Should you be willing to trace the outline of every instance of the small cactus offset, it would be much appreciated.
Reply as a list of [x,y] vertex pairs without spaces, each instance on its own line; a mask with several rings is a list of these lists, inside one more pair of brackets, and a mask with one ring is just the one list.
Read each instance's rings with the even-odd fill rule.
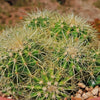
[[59,40],[64,39],[68,39],[72,38],[75,40],[73,41],[78,41],[80,39],[85,41],[90,42],[96,37],[94,34],[95,31],[92,28],[85,20],[79,17],[74,15],[75,14],[71,14],[66,17],[67,16],[62,16],[59,14],[55,12],[51,12],[45,11],[43,13],[39,12],[33,15],[30,15],[30,19],[28,18],[26,18],[25,24],[27,25],[28,23],[28,27],[33,29],[34,30],[38,29],[43,30],[43,29],[49,31],[51,34],[51,36],[56,36],[56,39]]
[[[63,15],[61,16],[59,13],[55,12],[51,12],[46,10],[42,12],[40,11],[36,12],[38,13],[29,14],[29,15],[22,24],[13,28],[8,28],[1,33],[0,38],[0,79],[1,81],[0,86],[0,90],[7,95],[13,95],[13,97],[17,100],[21,99],[22,100],[32,100],[30,99],[39,100],[59,100],[64,98],[67,97],[69,98],[77,89],[77,85],[75,85],[79,82],[83,82],[91,86],[92,83],[96,83],[94,85],[98,84],[100,83],[99,78],[100,80],[99,74],[100,76],[100,65],[99,61],[100,57],[100,46],[95,46],[95,44],[99,41],[96,41],[95,35],[96,31],[85,21],[81,18],[72,14],[67,16]],[[4,82],[2,81],[5,80]]]

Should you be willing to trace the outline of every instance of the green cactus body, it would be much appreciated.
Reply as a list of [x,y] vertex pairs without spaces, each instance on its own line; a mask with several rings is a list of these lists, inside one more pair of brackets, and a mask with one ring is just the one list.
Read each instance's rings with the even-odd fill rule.
[[45,10],[44,12],[38,11],[37,13],[29,14],[29,15],[21,25],[14,28],[9,28],[4,31],[3,32],[0,37],[0,79],[1,81],[0,86],[0,90],[1,90],[8,95],[13,95],[16,100],[22,99],[29,100],[33,99],[38,100],[59,100],[69,96],[77,89],[77,85],[76,84],[81,81],[85,83],[86,84],[90,84],[91,82],[94,84],[99,84],[100,66],[99,60],[100,54],[100,49],[96,49],[98,48],[92,45],[96,43],[94,34],[95,32],[90,25],[87,24],[83,19],[72,14],[67,16],[62,16],[56,12],[50,12]]
[[45,28],[43,27],[48,27],[49,23],[49,19],[47,18],[38,17],[37,19],[33,19],[29,25],[28,26],[28,27],[32,27],[32,29],[34,29],[40,27]]
[[33,77],[33,79],[32,84],[27,87],[28,88],[32,90],[31,94],[30,92],[31,97],[35,99],[36,97],[36,100],[46,100],[44,99],[49,100],[56,100],[54,99],[60,100],[61,98],[68,97],[68,93],[67,90],[74,90],[75,87],[73,86],[69,86],[71,85],[67,84],[70,79],[67,74],[64,74],[65,70],[66,69],[61,68],[57,68],[57,69],[53,67],[47,66],[49,67],[44,70],[40,71],[39,75]]
[[[66,40],[74,38],[72,39],[75,41],[82,40],[86,42],[88,45],[88,42],[90,42],[94,39],[95,35],[93,38],[92,34],[93,36],[93,30],[91,29],[91,25],[90,27],[82,18],[72,15],[74,14],[70,15],[70,20],[68,15],[67,17],[63,16],[65,17],[60,16],[58,13],[50,13],[49,11],[48,16],[46,13],[48,12],[44,11],[44,13],[40,13],[40,15],[36,16],[34,15],[32,20],[30,20],[30,23],[28,20],[29,25],[28,23],[28,27],[34,29],[32,30],[36,30],[38,28],[43,30],[43,29],[48,31],[49,29],[51,36],[55,37],[53,36],[55,36],[57,40],[68,39]],[[27,23],[27,18],[26,21]]]

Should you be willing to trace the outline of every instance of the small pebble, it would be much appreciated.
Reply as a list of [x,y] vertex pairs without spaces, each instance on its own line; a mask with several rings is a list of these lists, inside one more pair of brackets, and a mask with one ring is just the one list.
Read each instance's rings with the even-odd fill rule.
[[67,100],[67,98],[67,97],[63,99],[66,100]]
[[2,94],[2,97],[6,97],[6,94]]
[[94,95],[90,92],[88,92],[85,94],[89,96],[87,97],[92,97]]
[[86,99],[90,97],[85,93],[83,93],[82,98],[82,99]]
[[12,99],[12,97],[7,97],[8,99]]
[[86,86],[82,83],[78,83],[78,86],[81,88],[85,88]]
[[90,86],[89,91],[92,91],[93,89],[93,87],[91,87]]
[[87,91],[89,91],[89,88],[87,87],[84,89]]
[[91,91],[93,95],[97,95],[99,90],[98,91],[98,87],[96,87]]
[[81,98],[81,94],[76,94],[75,98]]
[[78,92],[80,94],[82,94],[83,92],[80,88]]

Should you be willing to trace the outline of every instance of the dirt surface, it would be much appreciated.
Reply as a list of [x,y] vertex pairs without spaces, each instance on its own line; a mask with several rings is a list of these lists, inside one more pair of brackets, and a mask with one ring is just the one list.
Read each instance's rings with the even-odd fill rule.
[[92,21],[97,18],[100,18],[100,9],[95,7],[94,4],[97,0],[71,0],[75,2],[70,3],[72,4],[72,6],[69,11],[71,10],[72,11],[78,14],[83,17],[87,18],[88,21]]
[[81,16],[85,18],[89,21],[92,21],[97,18],[100,18],[100,9],[94,6],[94,2],[97,2],[97,0],[66,0],[62,6],[59,2],[58,2],[55,0],[31,0],[31,2],[24,6],[19,7],[13,6],[15,5],[11,5],[7,2],[3,2],[5,1],[0,2],[0,25],[2,29],[5,25],[14,25],[20,21],[21,20],[22,20],[24,15],[27,15],[27,12],[29,12],[39,9],[41,10],[46,9],[57,11],[61,12],[59,13],[64,13],[69,14],[67,13],[72,13],[72,12]]

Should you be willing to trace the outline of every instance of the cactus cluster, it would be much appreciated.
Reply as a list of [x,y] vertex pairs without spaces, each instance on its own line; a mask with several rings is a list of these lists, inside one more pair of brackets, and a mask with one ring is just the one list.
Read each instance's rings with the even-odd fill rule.
[[[92,45],[95,43],[96,45],[95,37],[95,33],[96,31],[88,24],[83,19],[72,14],[67,16],[63,15],[63,16],[56,12],[51,12],[46,10],[42,12],[40,11],[29,15],[21,25],[17,26],[14,28],[8,28],[1,33],[0,40],[0,90],[6,94],[7,95],[13,95],[13,97],[17,100],[21,99],[29,100],[33,99],[38,100],[59,100],[70,96],[77,88],[77,87],[76,83],[80,82],[84,82],[86,84],[91,85],[95,80],[95,85],[99,84],[100,66],[99,60],[100,54],[100,48],[98,44],[98,46]],[[95,77],[98,76],[97,78]]]

